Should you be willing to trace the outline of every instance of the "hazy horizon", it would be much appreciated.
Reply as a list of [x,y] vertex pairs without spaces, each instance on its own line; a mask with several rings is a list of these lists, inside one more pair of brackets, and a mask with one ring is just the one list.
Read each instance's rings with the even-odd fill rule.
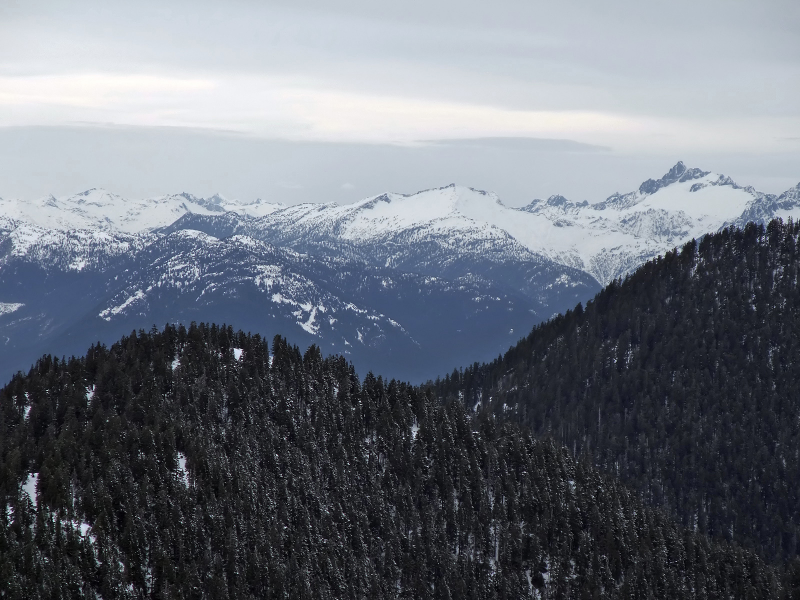
[[385,192],[411,193],[452,183],[495,192],[508,206],[521,206],[535,199],[559,194],[576,201],[599,202],[613,193],[633,191],[647,178],[658,178],[680,159],[688,166],[723,173],[743,185],[751,185],[763,192],[778,194],[800,182],[797,156],[790,154],[764,156],[743,154],[718,157],[698,155],[648,156],[623,155],[604,148],[569,141],[525,138],[499,138],[436,141],[413,145],[313,142],[262,139],[224,132],[184,129],[85,126],[0,128],[0,197],[28,200],[49,196],[63,197],[100,187],[129,198],[144,198],[184,192],[206,197],[218,193],[228,198],[249,201],[259,198],[275,203],[327,202],[350,203]]

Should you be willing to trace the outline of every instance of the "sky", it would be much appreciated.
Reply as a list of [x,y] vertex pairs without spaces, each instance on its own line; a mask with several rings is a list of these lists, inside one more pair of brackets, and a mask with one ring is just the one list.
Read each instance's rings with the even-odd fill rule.
[[0,4],[0,196],[25,198],[67,194],[98,186],[136,197],[185,191],[291,203],[306,201],[353,201],[385,191],[411,192],[452,182],[495,191],[512,206],[557,193],[573,199],[601,200],[613,192],[634,190],[643,179],[660,176],[677,161],[730,175],[739,182],[776,194],[800,182],[800,4],[795,0],[634,2],[439,1],[388,3],[364,1],[169,1],[3,0]]

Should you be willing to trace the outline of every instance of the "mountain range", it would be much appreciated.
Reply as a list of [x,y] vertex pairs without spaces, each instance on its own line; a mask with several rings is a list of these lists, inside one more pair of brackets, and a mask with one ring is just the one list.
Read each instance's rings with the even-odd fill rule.
[[[10,598],[236,597],[241,598],[800,598],[800,412],[798,408],[800,225],[795,219],[795,189],[779,196],[757,195],[716,231],[698,235],[613,279],[591,298],[539,323],[503,355],[414,386],[373,372],[358,376],[355,360],[402,369],[438,341],[438,366],[459,353],[474,358],[495,353],[498,321],[527,302],[574,301],[582,277],[600,287],[597,276],[534,252],[504,229],[463,215],[486,202],[494,219],[512,210],[539,218],[537,207],[563,205],[573,224],[560,227],[590,229],[587,211],[648,214],[667,191],[679,207],[682,195],[735,186],[679,166],[668,175],[595,206],[552,199],[511,210],[488,194],[451,186],[410,196],[380,196],[353,206],[261,207],[263,214],[207,209],[224,201],[163,199],[154,205],[181,213],[172,223],[137,230],[132,212],[92,229],[44,227],[23,220],[18,210],[3,242],[3,322],[18,341],[35,328],[71,324],[46,343],[70,341],[148,320],[261,319],[259,332],[289,330],[309,347],[203,322],[135,331],[108,345],[96,342],[67,360],[47,352],[0,390],[0,595]],[[709,204],[694,216],[710,226],[726,217]],[[447,332],[467,321],[473,346]],[[497,290],[494,303],[473,300],[484,289]],[[441,339],[414,337],[438,326]],[[465,316],[469,302],[490,307]],[[353,351],[332,356],[326,343]]]
[[182,194],[132,201],[98,188],[65,198],[48,197],[32,202],[0,199],[0,374],[4,379],[18,369],[26,369],[41,353],[78,354],[92,341],[110,342],[124,333],[170,322],[224,321],[266,335],[282,332],[303,345],[316,344],[325,352],[343,353],[360,368],[419,382],[461,365],[495,358],[535,325],[595,295],[607,283],[624,276],[642,263],[688,241],[727,226],[800,216],[800,185],[776,196],[738,185],[728,177],[677,164],[660,178],[647,180],[634,192],[613,195],[600,203],[572,202],[558,195],[517,208],[507,207],[492,193],[452,185],[408,195],[384,194],[348,205],[317,203],[288,206],[260,201],[250,203]]

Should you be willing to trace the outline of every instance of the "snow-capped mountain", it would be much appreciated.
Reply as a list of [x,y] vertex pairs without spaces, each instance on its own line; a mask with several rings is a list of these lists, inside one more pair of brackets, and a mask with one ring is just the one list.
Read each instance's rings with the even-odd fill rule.
[[246,216],[262,216],[282,206],[259,201],[248,203],[228,200],[218,194],[208,198],[199,198],[187,193],[140,200],[130,200],[102,189],[91,189],[62,199],[51,196],[30,202],[0,199],[0,219],[9,219],[48,229],[76,230],[84,229],[133,234],[168,225],[186,213],[210,215],[233,212]]
[[750,221],[765,223],[776,217],[800,217],[800,185],[776,197],[737,184],[727,176],[688,168],[680,161],[660,179],[646,181],[634,192],[613,195],[601,203],[572,203],[560,197],[552,197],[545,201],[537,200],[522,209],[537,219],[523,222],[532,229],[535,224],[545,228],[555,225],[566,232],[560,236],[552,236],[543,245],[532,235],[528,236],[526,245],[563,264],[570,264],[591,274],[600,282],[604,284],[631,271],[639,265],[671,248],[729,225],[743,225]]
[[[414,245],[440,239],[438,246],[460,254],[472,246],[475,256],[496,257],[502,262],[525,253],[590,275],[602,285],[627,273],[645,261],[687,241],[732,224],[800,216],[800,185],[778,196],[761,193],[750,187],[742,187],[726,176],[688,168],[680,161],[661,179],[644,181],[636,192],[612,195],[601,203],[571,202],[561,196],[534,201],[522,208],[506,207],[495,194],[452,185],[411,195],[385,194],[346,206],[331,204],[307,204],[276,209],[267,215],[247,222],[242,228],[251,235],[294,247],[313,248],[342,244],[363,249],[362,258],[385,261],[389,265],[407,264]],[[410,259],[416,269],[419,261]]]
[[387,193],[348,205],[327,204],[279,205],[259,201],[250,203],[182,194],[132,201],[100,189],[58,199],[50,197],[33,202],[0,200],[0,376],[25,367],[40,354],[81,352],[94,340],[110,341],[133,329],[177,321],[214,320],[269,335],[280,333],[303,345],[315,343],[327,351],[348,354],[357,367],[417,380],[438,375],[460,364],[493,358],[538,322],[591,297],[604,284],[669,249],[728,225],[800,217],[800,185],[777,196],[737,185],[730,178],[677,164],[661,178],[646,181],[634,192],[612,195],[601,203],[572,202],[558,195],[517,208],[505,206],[495,194],[453,185],[409,195]]

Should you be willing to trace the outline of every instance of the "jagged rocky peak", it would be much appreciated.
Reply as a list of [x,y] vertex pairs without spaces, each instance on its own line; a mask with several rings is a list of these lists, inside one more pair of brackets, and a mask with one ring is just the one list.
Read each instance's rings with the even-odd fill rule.
[[222,196],[218,193],[216,193],[208,198],[200,198],[196,200],[197,204],[211,211],[218,212],[226,212],[226,205],[229,204],[227,199]]
[[224,210],[223,205],[229,202],[227,199],[218,193],[206,198],[186,192],[182,192],[178,194],[168,195],[163,197],[162,200],[168,200],[172,199],[177,200],[182,200],[191,204],[202,206],[213,211],[220,211]]
[[553,206],[563,206],[567,204],[568,200],[564,196],[560,195],[552,195],[547,199],[547,204]]
[[559,210],[565,212],[577,209],[582,209],[589,206],[589,202],[585,200],[580,202],[574,202],[559,194],[555,194],[547,198],[547,200],[535,199],[525,206],[515,209],[523,212],[536,213],[543,210],[552,209]]
[[[200,198],[188,192],[182,192],[174,195],[175,198],[181,198],[189,202],[193,203],[197,203]],[[165,196],[168,197],[170,196]]]
[[800,198],[800,181],[796,186],[790,188],[781,194],[780,197],[787,197]]
[[580,202],[574,202],[561,195],[556,194],[549,197],[546,202],[547,206],[560,207],[565,209],[574,208],[582,208],[588,206],[589,202],[585,200]]
[[664,176],[657,180],[649,179],[640,185],[639,190],[640,194],[652,194],[656,192],[660,189],[676,182],[684,182],[704,177],[710,173],[697,168],[687,168],[682,161],[678,161]]

